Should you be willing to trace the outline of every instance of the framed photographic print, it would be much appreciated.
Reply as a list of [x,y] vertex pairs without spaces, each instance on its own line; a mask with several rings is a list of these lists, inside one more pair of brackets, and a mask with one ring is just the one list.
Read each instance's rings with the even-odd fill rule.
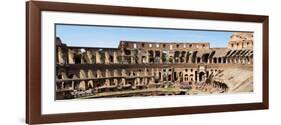
[[258,15],[233,14],[209,12],[127,7],[83,4],[30,1],[26,4],[26,19],[27,35],[26,62],[26,122],[31,124],[109,119],[159,116],[217,112],[268,109],[268,16]]

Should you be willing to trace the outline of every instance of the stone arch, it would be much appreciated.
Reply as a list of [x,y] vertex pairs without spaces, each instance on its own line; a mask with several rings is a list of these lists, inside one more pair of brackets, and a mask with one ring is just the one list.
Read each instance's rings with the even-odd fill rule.
[[84,70],[80,70],[79,73],[79,78],[87,78],[87,76]]
[[188,81],[188,74],[185,74],[184,79],[184,81]]
[[180,62],[183,63],[185,62],[185,59],[186,51],[182,51],[181,54],[180,58]]
[[201,58],[199,57],[197,57],[197,61],[196,59],[197,63],[201,63]]
[[114,58],[113,55],[109,55],[109,62],[112,63],[114,62]]
[[94,78],[94,74],[93,74],[92,70],[88,70],[87,74],[89,78]]
[[218,59],[218,63],[222,63],[222,58],[220,56]]
[[192,63],[195,63],[196,61],[196,59],[197,51],[195,51],[192,56]]
[[223,59],[222,63],[226,63],[227,61],[226,57],[223,57]]
[[169,58],[169,62],[172,63],[173,63],[173,57],[171,55]]
[[204,76],[205,78],[205,73],[203,72],[199,72],[199,81],[203,81],[205,79]]
[[209,53],[207,53],[203,55],[202,58],[202,62],[204,63],[208,63]]
[[179,63],[181,61],[179,60],[180,52],[179,51],[175,51],[174,56],[175,63]]
[[64,60],[66,59],[65,56],[65,55],[61,47],[56,48],[58,49],[57,52],[58,50],[57,55],[57,62],[60,64],[65,64],[66,61]]
[[172,74],[168,74],[168,81],[172,81]]
[[80,81],[79,86],[79,90],[83,90],[82,91],[86,90],[86,82],[84,81]]
[[217,63],[217,58],[215,56],[213,59],[214,64],[215,63]]
[[148,52],[149,56],[149,63],[153,63],[154,61],[154,51],[153,50],[149,50]]
[[92,80],[89,80],[87,83],[87,88],[89,89],[94,88],[94,85]]
[[75,54],[74,57],[74,64],[81,64],[82,63],[81,56],[80,54]]
[[186,63],[187,63],[191,60],[189,60],[191,53],[188,51],[187,50],[186,57]]

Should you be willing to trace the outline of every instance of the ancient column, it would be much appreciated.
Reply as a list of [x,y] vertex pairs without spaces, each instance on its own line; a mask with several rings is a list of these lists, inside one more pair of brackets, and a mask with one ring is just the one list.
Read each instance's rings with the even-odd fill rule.
[[[159,69],[161,70],[160,73],[161,71],[161,76],[160,81],[164,82],[162,81],[164,80],[163,77],[163,69]],[[159,75],[159,77],[160,77],[160,76]]]
[[75,63],[74,60],[74,54],[72,50],[70,49],[68,49],[68,59],[69,57],[68,61],[70,61],[68,63],[70,64],[74,64]]
[[86,90],[86,85],[85,81],[80,81],[79,85],[79,89],[83,91]]
[[72,84],[71,87],[73,91],[75,88],[75,82],[73,80],[71,83]]
[[153,76],[154,78],[154,68],[151,68],[151,72],[150,76]]
[[146,53],[146,63],[149,63],[149,55],[147,50]]
[[159,78],[159,68],[156,69],[156,74],[155,76],[158,80]]
[[79,78],[82,79],[87,78],[86,74],[84,70],[80,70],[79,74]]
[[65,83],[63,82],[61,82],[61,89],[64,89],[65,85]]
[[110,77],[110,73],[108,69],[106,69],[105,72],[105,77]]
[[117,64],[118,62],[117,56],[117,52],[115,50],[113,53],[113,63]]
[[92,59],[93,55],[92,55],[91,51],[86,51],[87,59],[88,57],[88,62],[86,63],[93,64],[93,60]]
[[162,58],[162,53],[164,52],[160,51],[159,50],[160,54],[159,59],[160,57],[159,62],[161,65],[163,63]]
[[226,62],[224,63],[228,64],[228,60],[229,62],[228,57],[225,57]]
[[100,55],[99,51],[97,51],[95,52],[96,58],[96,63],[99,64],[101,63],[100,56]]
[[105,86],[110,86],[110,79],[107,77],[110,77],[110,73],[108,69],[106,69],[105,72],[105,79],[106,77],[105,82]]
[[104,55],[105,53],[105,64],[109,64],[110,63],[109,59],[109,55],[108,51],[105,51]]
[[114,82],[114,86],[117,86],[118,85],[118,81],[119,80],[115,79],[112,81]]
[[58,53],[57,51],[58,59],[58,63],[61,64],[65,64],[64,54],[61,47],[58,47]]

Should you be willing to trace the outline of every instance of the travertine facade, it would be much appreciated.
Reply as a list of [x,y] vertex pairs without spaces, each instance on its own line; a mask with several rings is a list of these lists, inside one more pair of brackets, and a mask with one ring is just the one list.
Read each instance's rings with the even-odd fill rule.
[[[178,43],[174,42],[166,43],[156,42],[126,41],[120,41],[119,46],[114,48],[72,47],[62,43],[58,37],[56,40],[56,99],[83,98],[108,97],[120,96],[147,95],[187,94],[208,93],[243,92],[248,92],[252,90],[253,41],[253,33],[243,33],[235,32],[231,37],[227,48],[210,48],[209,42],[184,42]],[[170,88],[168,92],[165,88]]]

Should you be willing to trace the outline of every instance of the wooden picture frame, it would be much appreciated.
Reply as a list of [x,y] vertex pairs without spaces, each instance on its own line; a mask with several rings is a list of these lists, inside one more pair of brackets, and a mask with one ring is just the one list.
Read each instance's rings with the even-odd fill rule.
[[[124,118],[147,117],[157,116],[178,115],[187,114],[208,113],[215,112],[238,111],[248,110],[267,109],[269,108],[268,67],[268,61],[269,29],[269,22],[268,16],[257,15],[235,14],[220,13],[176,10],[161,9],[143,8],[131,7],[109,6],[102,5],[80,4],[66,3],[48,2],[30,1],[26,3],[26,123],[30,124],[49,123],[61,122],[84,121],[93,120],[116,119]],[[41,49],[41,12],[43,11],[69,12],[86,13],[109,14],[118,15],[137,16],[156,17],[166,18],[189,19],[215,20],[224,21],[253,22],[258,23],[262,23],[262,46],[263,44],[262,53],[263,58],[262,67],[263,72],[262,75],[263,78],[262,83],[262,103],[246,103],[236,104],[214,105],[202,106],[170,107],[162,108],[144,109],[128,110],[108,111],[88,112],[76,113],[50,114],[45,115],[40,112],[42,112],[41,93]]]

